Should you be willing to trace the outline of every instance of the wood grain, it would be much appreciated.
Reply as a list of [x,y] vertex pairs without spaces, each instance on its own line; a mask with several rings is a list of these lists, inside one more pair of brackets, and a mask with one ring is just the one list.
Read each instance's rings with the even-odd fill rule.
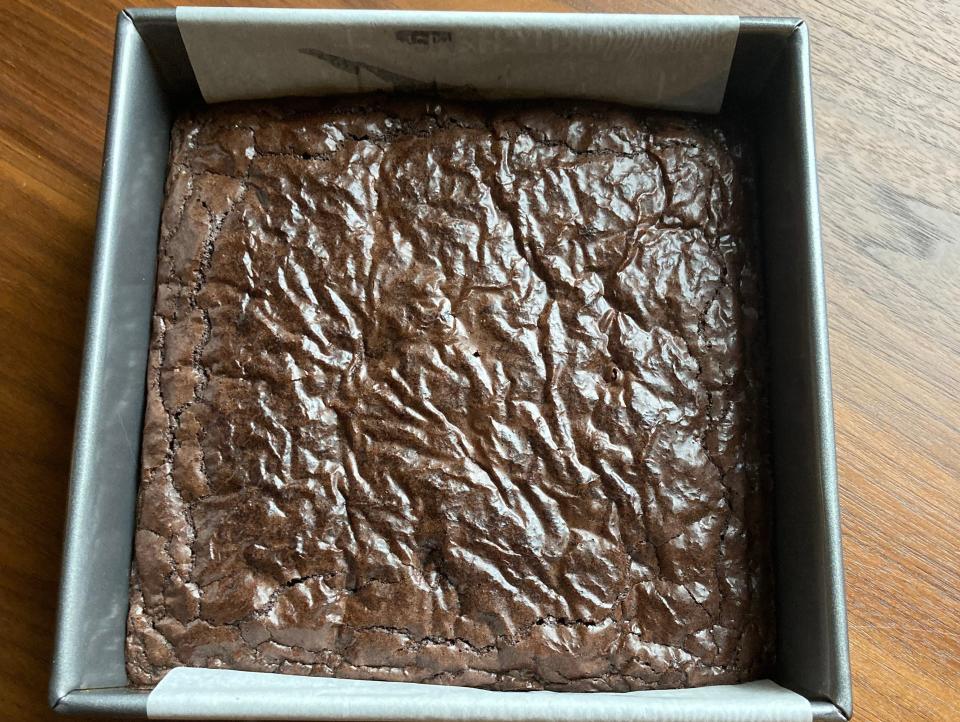
[[[858,720],[960,720],[960,211],[960,56],[954,43],[960,35],[960,4],[946,0],[761,2],[635,2],[631,0],[538,0],[531,2],[457,2],[444,5],[463,9],[703,12],[800,16],[811,26],[821,188],[856,711]],[[115,17],[120,6],[141,3],[98,0],[76,5],[49,1],[5,0],[0,5],[0,475],[0,619],[0,716],[11,719],[50,719],[46,704],[71,439],[97,199]]]

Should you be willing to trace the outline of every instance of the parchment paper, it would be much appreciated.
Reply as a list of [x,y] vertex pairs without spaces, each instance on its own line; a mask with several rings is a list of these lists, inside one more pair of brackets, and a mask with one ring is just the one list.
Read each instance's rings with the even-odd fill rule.
[[201,90],[207,102],[292,95],[318,95],[378,90],[437,91],[484,98],[535,97],[587,98],[669,109],[717,112],[722,102],[739,28],[738,16],[623,15],[246,9],[179,7],[177,21]]
[[[177,21],[202,93],[208,102],[296,95],[317,95],[372,91],[437,91],[480,98],[571,97],[613,101],[665,109],[716,112],[721,106],[739,29],[737,16],[684,16],[472,13],[196,8],[177,8]],[[149,694],[147,708],[150,718],[379,720],[537,722],[602,720],[606,722],[811,722],[811,705],[806,699],[767,680],[738,685],[615,694],[607,693],[498,692],[456,687],[334,679],[177,667]]]
[[366,720],[394,720],[426,722],[456,721],[551,722],[595,720],[605,722],[812,722],[811,704],[803,697],[766,680],[744,684],[692,689],[618,693],[501,692],[449,686],[333,679],[181,667],[173,669],[148,696],[147,709],[149,718],[186,718],[196,716],[213,719]]

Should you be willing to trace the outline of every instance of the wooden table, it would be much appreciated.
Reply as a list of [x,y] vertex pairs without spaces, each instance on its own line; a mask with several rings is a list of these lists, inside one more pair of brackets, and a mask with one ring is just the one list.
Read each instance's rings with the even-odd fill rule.
[[[761,2],[535,0],[511,3],[456,3],[462,9],[702,12],[801,16],[811,27],[836,418],[857,720],[960,720],[960,186],[960,4],[950,0]],[[66,490],[110,75],[114,17],[120,7],[147,3],[106,0],[69,5],[43,0],[5,0],[0,6],[0,411],[0,490],[0,620],[0,716],[10,719],[47,719],[46,693],[52,646]],[[424,8],[427,1],[396,3]]]

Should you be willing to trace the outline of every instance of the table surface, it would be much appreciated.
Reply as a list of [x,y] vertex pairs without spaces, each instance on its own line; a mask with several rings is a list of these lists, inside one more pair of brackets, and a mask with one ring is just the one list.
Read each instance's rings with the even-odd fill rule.
[[[960,280],[960,59],[955,42],[960,33],[960,4],[950,0],[677,2],[634,0],[540,0],[490,3],[456,2],[459,9],[696,12],[802,16],[812,32],[816,119],[850,631],[856,715],[859,720],[955,720],[960,718]],[[119,8],[142,3],[100,0],[73,4],[34,0],[4,0],[0,5],[0,393],[0,588],[0,708],[6,718],[52,719],[46,707],[72,431],[83,334],[111,64],[114,18]],[[377,5],[430,7],[418,1]]]

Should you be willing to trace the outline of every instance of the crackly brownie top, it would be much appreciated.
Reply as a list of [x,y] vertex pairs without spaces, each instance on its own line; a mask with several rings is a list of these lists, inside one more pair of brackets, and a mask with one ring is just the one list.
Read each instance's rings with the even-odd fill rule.
[[185,115],[175,122],[161,236],[127,645],[128,672],[134,684],[152,685],[172,666],[185,665],[518,689],[629,690],[743,681],[766,673],[773,645],[759,303],[751,204],[742,148],[709,119],[661,116],[622,107],[568,102],[480,104],[375,96],[211,107]]

